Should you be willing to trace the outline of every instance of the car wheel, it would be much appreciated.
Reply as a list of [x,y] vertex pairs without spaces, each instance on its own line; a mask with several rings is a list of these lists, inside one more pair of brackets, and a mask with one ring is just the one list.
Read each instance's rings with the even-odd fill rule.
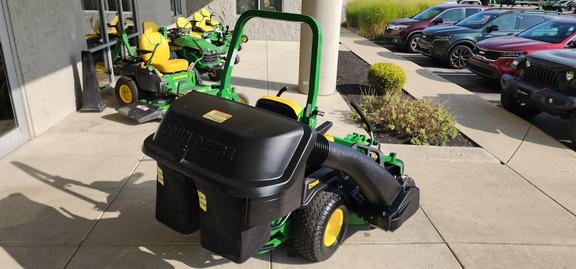
[[308,206],[301,208],[296,211],[294,226],[294,246],[299,253],[306,258],[312,261],[322,261],[327,259],[332,256],[344,240],[347,229],[349,216],[349,212],[345,198],[343,193],[336,189],[332,189],[316,194]]
[[541,113],[540,110],[518,100],[509,92],[506,90],[501,90],[501,101],[502,105],[507,111],[511,112],[516,115],[525,118],[532,117],[537,115]]
[[472,51],[468,46],[464,45],[458,45],[451,50],[448,57],[448,64],[453,68],[458,69],[462,69],[466,67],[468,58],[472,55]]
[[418,51],[418,46],[417,39],[422,35],[420,34],[413,34],[408,38],[405,49],[406,49],[407,52],[413,53],[417,53]]
[[569,133],[569,137],[572,142],[573,145],[576,145],[576,113],[573,113],[573,114],[570,120],[568,129]]

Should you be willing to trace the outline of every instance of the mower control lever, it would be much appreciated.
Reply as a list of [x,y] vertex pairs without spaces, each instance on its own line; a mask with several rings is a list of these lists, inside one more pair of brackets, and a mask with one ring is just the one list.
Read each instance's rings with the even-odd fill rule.
[[282,93],[288,90],[288,89],[285,85],[284,87],[280,89],[276,96],[276,97],[280,97]]

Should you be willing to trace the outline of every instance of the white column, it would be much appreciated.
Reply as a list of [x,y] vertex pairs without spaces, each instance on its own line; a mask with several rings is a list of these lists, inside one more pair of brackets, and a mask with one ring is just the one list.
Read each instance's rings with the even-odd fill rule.
[[[319,77],[319,87],[318,91],[319,95],[329,95],[334,93],[336,89],[336,83],[339,45],[341,16],[342,4],[342,0],[302,0],[302,13],[310,16],[317,20],[322,30],[322,46],[321,61]],[[299,92],[307,94],[309,87],[310,65],[311,50],[312,34],[308,25],[302,24],[301,28],[299,70]]]

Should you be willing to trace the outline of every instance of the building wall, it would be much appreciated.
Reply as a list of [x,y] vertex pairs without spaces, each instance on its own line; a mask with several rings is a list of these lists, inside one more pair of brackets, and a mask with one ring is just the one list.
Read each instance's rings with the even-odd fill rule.
[[77,97],[81,94],[81,51],[86,48],[82,18],[82,9],[80,1],[74,0],[42,1],[32,0],[7,0],[7,19],[11,21],[15,47],[14,57],[19,66],[17,72],[21,82],[20,89],[25,99],[30,129],[32,137],[45,131],[76,110],[80,104]]
[[[245,27],[244,32],[250,39],[261,40],[275,40],[290,41],[299,40],[300,36],[300,25],[296,23],[268,20],[255,18],[249,21]],[[236,7],[235,0],[216,0],[212,1],[206,0],[186,0],[188,18],[191,18],[193,13],[203,7],[207,8],[211,12],[215,12],[217,19],[219,15],[222,19],[221,25],[229,25],[232,30],[236,22],[240,15],[236,13]],[[283,0],[283,12],[296,13],[301,13],[301,0]]]

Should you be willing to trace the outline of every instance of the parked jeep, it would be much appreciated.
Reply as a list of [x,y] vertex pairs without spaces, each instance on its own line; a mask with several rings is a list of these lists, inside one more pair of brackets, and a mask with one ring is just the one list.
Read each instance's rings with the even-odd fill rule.
[[570,140],[576,145],[576,49],[560,50],[542,51],[520,56],[514,61],[513,65],[519,70],[519,74],[515,76],[508,74],[503,75],[501,81],[502,88],[501,95],[502,106],[507,110],[521,117],[531,117],[543,112],[563,118],[570,119],[568,128]]
[[539,23],[564,16],[568,16],[561,13],[536,11],[505,9],[491,9],[477,13],[466,18],[451,26],[434,26],[424,29],[422,36],[417,42],[421,53],[432,58],[444,61],[452,68],[461,69],[466,67],[468,58],[472,55],[472,50],[478,41],[489,38],[516,34]]
[[547,50],[555,50],[569,48],[574,48],[576,37],[576,17],[569,17],[545,22],[537,25],[522,32],[515,36],[510,36],[491,38],[483,40],[477,43],[477,47],[473,50],[473,54],[468,60],[468,64],[467,68],[472,72],[483,77],[494,80],[499,81],[503,74],[516,74],[518,71],[510,66],[513,61],[518,55]]

